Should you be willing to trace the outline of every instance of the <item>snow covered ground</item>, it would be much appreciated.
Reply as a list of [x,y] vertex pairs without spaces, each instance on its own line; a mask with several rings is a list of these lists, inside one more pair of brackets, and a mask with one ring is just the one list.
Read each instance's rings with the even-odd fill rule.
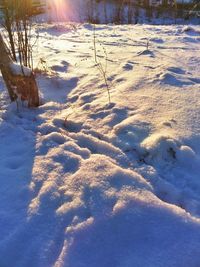
[[200,27],[134,25],[136,26],[96,26],[96,53],[100,68],[106,69],[106,76],[111,96],[111,103],[108,103],[108,96],[105,81],[94,59],[94,33],[92,25],[42,24],[35,27],[40,36],[35,53],[36,67],[47,71],[36,76],[41,92],[41,106],[37,109],[28,109],[20,104],[18,112],[15,103],[10,103],[1,77],[0,84],[0,209],[0,267],[6,267],[181,267],[200,267],[200,71]]

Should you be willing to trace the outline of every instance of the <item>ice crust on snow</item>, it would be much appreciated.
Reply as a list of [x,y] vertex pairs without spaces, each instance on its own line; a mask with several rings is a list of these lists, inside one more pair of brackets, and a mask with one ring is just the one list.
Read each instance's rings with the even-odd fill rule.
[[[93,48],[93,26],[88,24],[72,26],[68,24],[54,25],[41,24],[35,27],[41,36],[37,52],[34,56],[36,61],[46,57],[51,71],[44,75],[39,73],[37,77],[43,104],[37,109],[30,110],[22,106],[17,110],[15,103],[10,104],[1,77],[0,86],[0,152],[0,236],[0,267],[42,267],[46,266],[65,267],[164,267],[168,266],[195,267],[200,263],[199,249],[200,243],[200,183],[199,179],[200,167],[200,138],[199,43],[198,36],[199,26],[192,26],[188,29],[181,25],[175,26],[128,25],[124,26],[98,25],[96,30],[97,46],[100,60],[105,61],[102,45],[106,49],[108,57],[107,74],[110,88],[112,104],[108,104],[108,97],[104,82],[94,61]],[[146,52],[146,39],[149,39],[149,53]]]

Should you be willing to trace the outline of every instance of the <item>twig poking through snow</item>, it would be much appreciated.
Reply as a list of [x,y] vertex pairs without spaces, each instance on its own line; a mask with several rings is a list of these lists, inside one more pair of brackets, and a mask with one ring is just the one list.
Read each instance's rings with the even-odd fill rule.
[[94,56],[95,62],[100,72],[103,77],[105,85],[107,89],[108,94],[108,98],[109,104],[111,103],[111,99],[110,90],[108,83],[107,76],[107,53],[105,47],[104,47],[101,45],[103,47],[103,51],[105,56],[105,66],[103,66],[101,62],[98,60],[98,56],[96,46],[96,28],[94,24],[93,32],[93,36],[94,52]]

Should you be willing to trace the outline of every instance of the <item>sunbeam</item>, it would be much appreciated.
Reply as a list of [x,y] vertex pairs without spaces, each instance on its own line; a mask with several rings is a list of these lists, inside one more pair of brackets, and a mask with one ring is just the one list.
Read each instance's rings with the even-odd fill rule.
[[47,0],[49,9],[50,16],[51,20],[56,21],[66,21],[67,19],[69,14],[68,13],[69,11],[68,6],[66,2],[66,0]]

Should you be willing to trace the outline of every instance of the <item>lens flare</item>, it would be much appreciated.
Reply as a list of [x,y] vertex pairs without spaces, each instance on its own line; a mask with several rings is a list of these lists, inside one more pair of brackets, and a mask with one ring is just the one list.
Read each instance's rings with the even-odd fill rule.
[[65,0],[48,0],[49,13],[51,20],[60,22],[63,21],[67,21],[68,17],[68,10],[67,1]]

